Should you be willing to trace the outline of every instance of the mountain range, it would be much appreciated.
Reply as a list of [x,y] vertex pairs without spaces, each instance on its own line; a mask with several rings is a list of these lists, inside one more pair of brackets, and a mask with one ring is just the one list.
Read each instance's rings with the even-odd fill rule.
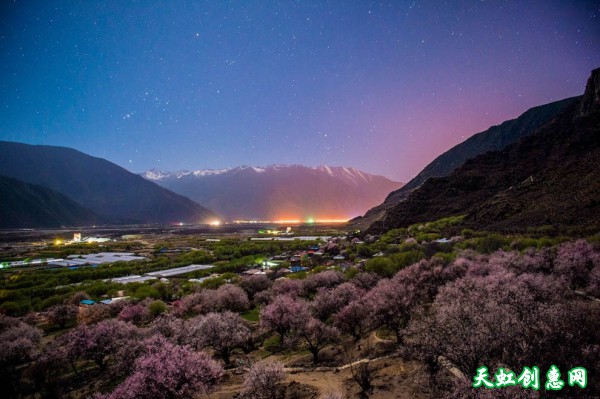
[[206,223],[218,218],[271,220],[346,219],[370,210],[363,216],[352,220],[348,227],[365,229],[374,233],[451,216],[464,215],[463,226],[478,229],[512,231],[545,226],[575,226],[579,228],[597,228],[600,224],[600,178],[597,167],[600,153],[600,68],[592,71],[584,95],[532,108],[517,118],[477,134],[438,157],[406,185],[348,167],[281,165],[173,172],[148,171],[139,176],[103,159],[94,157],[69,148],[0,141],[0,228],[29,227],[54,227],[96,224],[169,223]]
[[48,227],[90,225],[101,223],[101,218],[69,198],[51,189],[38,185],[30,184],[6,177],[0,175],[0,191],[2,195],[0,202],[0,228],[25,228]]
[[557,116],[569,106],[577,102],[579,97],[570,98],[531,108],[515,119],[506,121],[499,125],[493,126],[482,132],[475,134],[437,157],[423,169],[420,173],[399,189],[391,192],[386,198],[384,202],[372,208],[361,217],[356,218],[349,223],[353,228],[363,229],[384,218],[387,211],[407,198],[411,192],[420,186],[427,180],[431,178],[448,176],[451,172],[462,166],[467,160],[490,151],[500,150],[526,136],[531,134]]
[[348,219],[361,214],[371,207],[382,201],[389,192],[399,188],[402,184],[383,177],[366,173],[354,168],[325,166],[309,167],[298,165],[272,165],[265,167],[242,166],[226,169],[167,172],[151,170],[142,174],[145,178],[208,207],[232,220],[271,220]]
[[[180,222],[193,223],[204,223],[219,216],[189,199],[163,188],[106,160],[88,155],[70,148],[41,145],[31,145],[19,143],[0,141],[0,175],[37,187],[29,187],[17,184],[12,180],[4,181],[5,185],[13,185],[12,192],[41,194],[40,186],[49,190],[42,190],[45,197],[58,201],[57,193],[61,195],[62,201],[67,208],[74,209],[73,202],[90,212],[73,212],[79,216],[74,219],[54,208],[57,213],[44,227],[60,227],[64,223],[58,221],[64,220],[67,225],[78,225],[89,224],[91,214],[96,215],[103,224],[159,223],[164,224]],[[2,197],[0,205],[4,208],[15,209],[6,196]],[[34,206],[30,210],[34,216]],[[0,226],[5,227],[4,222],[0,222]]]
[[522,231],[532,227],[552,226],[561,228],[570,227],[597,229],[600,224],[600,175],[598,168],[600,157],[600,69],[595,69],[589,78],[584,95],[568,103],[554,118],[513,143],[498,151],[492,151],[473,157],[445,177],[431,177],[409,193],[405,199],[383,211],[383,215],[370,225],[368,231],[377,232],[418,223],[436,220],[448,216],[465,215],[463,226],[478,229],[505,231]]

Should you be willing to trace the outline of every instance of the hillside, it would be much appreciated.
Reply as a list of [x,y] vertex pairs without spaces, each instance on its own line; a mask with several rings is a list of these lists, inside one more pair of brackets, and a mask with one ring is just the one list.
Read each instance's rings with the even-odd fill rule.
[[0,174],[20,180],[27,183],[40,185],[56,191],[72,199],[82,206],[92,211],[108,223],[166,223],[181,222],[198,223],[207,221],[216,216],[213,212],[182,196],[165,189],[104,159],[93,157],[70,148],[39,145],[32,145],[10,142],[0,141]]
[[67,197],[55,191],[38,185],[28,184],[8,177],[0,176],[0,220],[0,228],[28,228],[69,226],[92,225],[100,222],[100,218],[90,211],[84,208]]
[[454,170],[461,166],[469,159],[487,152],[500,150],[524,137],[533,133],[536,129],[545,124],[562,112],[565,108],[577,101],[579,97],[574,97],[531,108],[517,118],[506,121],[474,135],[440,155],[424,168],[420,173],[401,188],[390,193],[386,198],[384,202],[371,209],[362,217],[357,218],[351,222],[356,227],[365,228],[377,220],[381,219],[387,210],[407,198],[411,191],[420,186],[429,178],[447,176]]
[[430,179],[409,195],[407,199],[387,211],[382,219],[371,227],[370,231],[380,231],[455,215],[465,215],[465,226],[479,229],[500,230],[524,230],[530,227],[549,225],[587,227],[600,226],[600,176],[598,170],[598,160],[600,156],[600,69],[595,69],[588,82],[584,96],[575,103],[571,104],[557,117],[533,134],[524,138],[500,151],[490,152],[472,159],[446,177]]
[[369,174],[353,168],[322,166],[313,168],[296,165],[274,165],[266,167],[252,167],[246,166],[229,169],[186,171],[171,173],[152,170],[145,173],[144,177],[165,187],[205,205],[230,219],[258,219],[263,220],[292,219],[347,219],[357,216],[376,204],[381,202],[390,191],[399,188],[402,184],[383,177]]

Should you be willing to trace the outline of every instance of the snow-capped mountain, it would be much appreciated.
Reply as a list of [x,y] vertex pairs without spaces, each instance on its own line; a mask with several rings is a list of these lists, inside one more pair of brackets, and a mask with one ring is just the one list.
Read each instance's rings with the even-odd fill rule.
[[210,208],[232,220],[243,219],[256,219],[265,220],[314,218],[319,219],[348,219],[358,215],[384,199],[389,192],[399,188],[402,184],[383,177],[366,173],[355,168],[326,166],[310,167],[298,165],[271,165],[266,167],[244,166],[222,169],[206,169],[190,171],[165,172],[153,169],[142,174],[143,177],[178,193],[186,196]]

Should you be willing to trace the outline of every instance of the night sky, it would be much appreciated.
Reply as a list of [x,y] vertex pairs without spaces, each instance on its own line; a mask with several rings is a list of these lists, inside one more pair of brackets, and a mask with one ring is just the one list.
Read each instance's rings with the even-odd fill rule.
[[351,166],[406,182],[439,154],[476,132],[517,116],[529,107],[581,94],[590,71],[600,65],[600,2],[570,1],[395,1],[389,2],[329,1],[153,2],[149,1],[92,1],[2,1],[0,11],[0,139],[30,143],[68,146],[109,160],[137,173],[152,168],[167,170],[231,167],[241,165],[295,164]]

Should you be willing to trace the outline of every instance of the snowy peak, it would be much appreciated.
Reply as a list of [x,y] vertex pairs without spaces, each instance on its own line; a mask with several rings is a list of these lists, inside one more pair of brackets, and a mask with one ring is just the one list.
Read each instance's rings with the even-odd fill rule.
[[217,175],[229,172],[229,171],[233,169],[226,168],[228,169],[206,169],[191,171],[186,170],[182,170],[174,172],[170,172],[162,171],[155,169],[151,169],[145,172],[140,174],[143,177],[148,180],[155,181],[159,181],[172,178],[180,179],[180,178],[191,175],[198,177]]
[[210,169],[196,170],[192,172],[193,175],[198,177],[207,176],[218,175],[229,172],[232,169],[226,168],[222,169]]
[[261,167],[243,165],[233,168],[211,169],[202,169],[190,171],[186,170],[182,170],[174,172],[162,171],[155,169],[151,169],[141,174],[145,179],[153,181],[162,181],[166,179],[179,179],[187,176],[191,176],[201,178],[239,172],[243,171],[250,172],[259,173],[282,172],[292,170],[298,170],[315,171],[320,174],[327,175],[333,178],[344,180],[353,184],[360,184],[369,183],[375,178],[384,179],[385,177],[369,174],[352,167],[334,166],[322,165],[314,167],[308,167],[300,165],[292,165],[274,164],[269,166]]
[[355,184],[369,183],[374,178],[378,177],[383,178],[380,176],[372,175],[361,171],[355,168],[351,167],[335,167],[324,165],[322,165],[315,168],[315,169],[328,174],[333,177],[349,181]]
[[156,169],[151,169],[140,175],[146,179],[152,181],[160,180],[169,176],[169,173],[166,173]]
[[162,186],[192,199],[214,210],[230,220],[276,220],[337,219],[346,220],[359,215],[371,207],[382,201],[390,192],[399,188],[402,184],[385,178],[363,172],[355,168],[325,165],[310,167],[299,165],[286,165],[277,164],[261,167],[243,165],[233,168],[170,172],[152,170],[141,175]]

